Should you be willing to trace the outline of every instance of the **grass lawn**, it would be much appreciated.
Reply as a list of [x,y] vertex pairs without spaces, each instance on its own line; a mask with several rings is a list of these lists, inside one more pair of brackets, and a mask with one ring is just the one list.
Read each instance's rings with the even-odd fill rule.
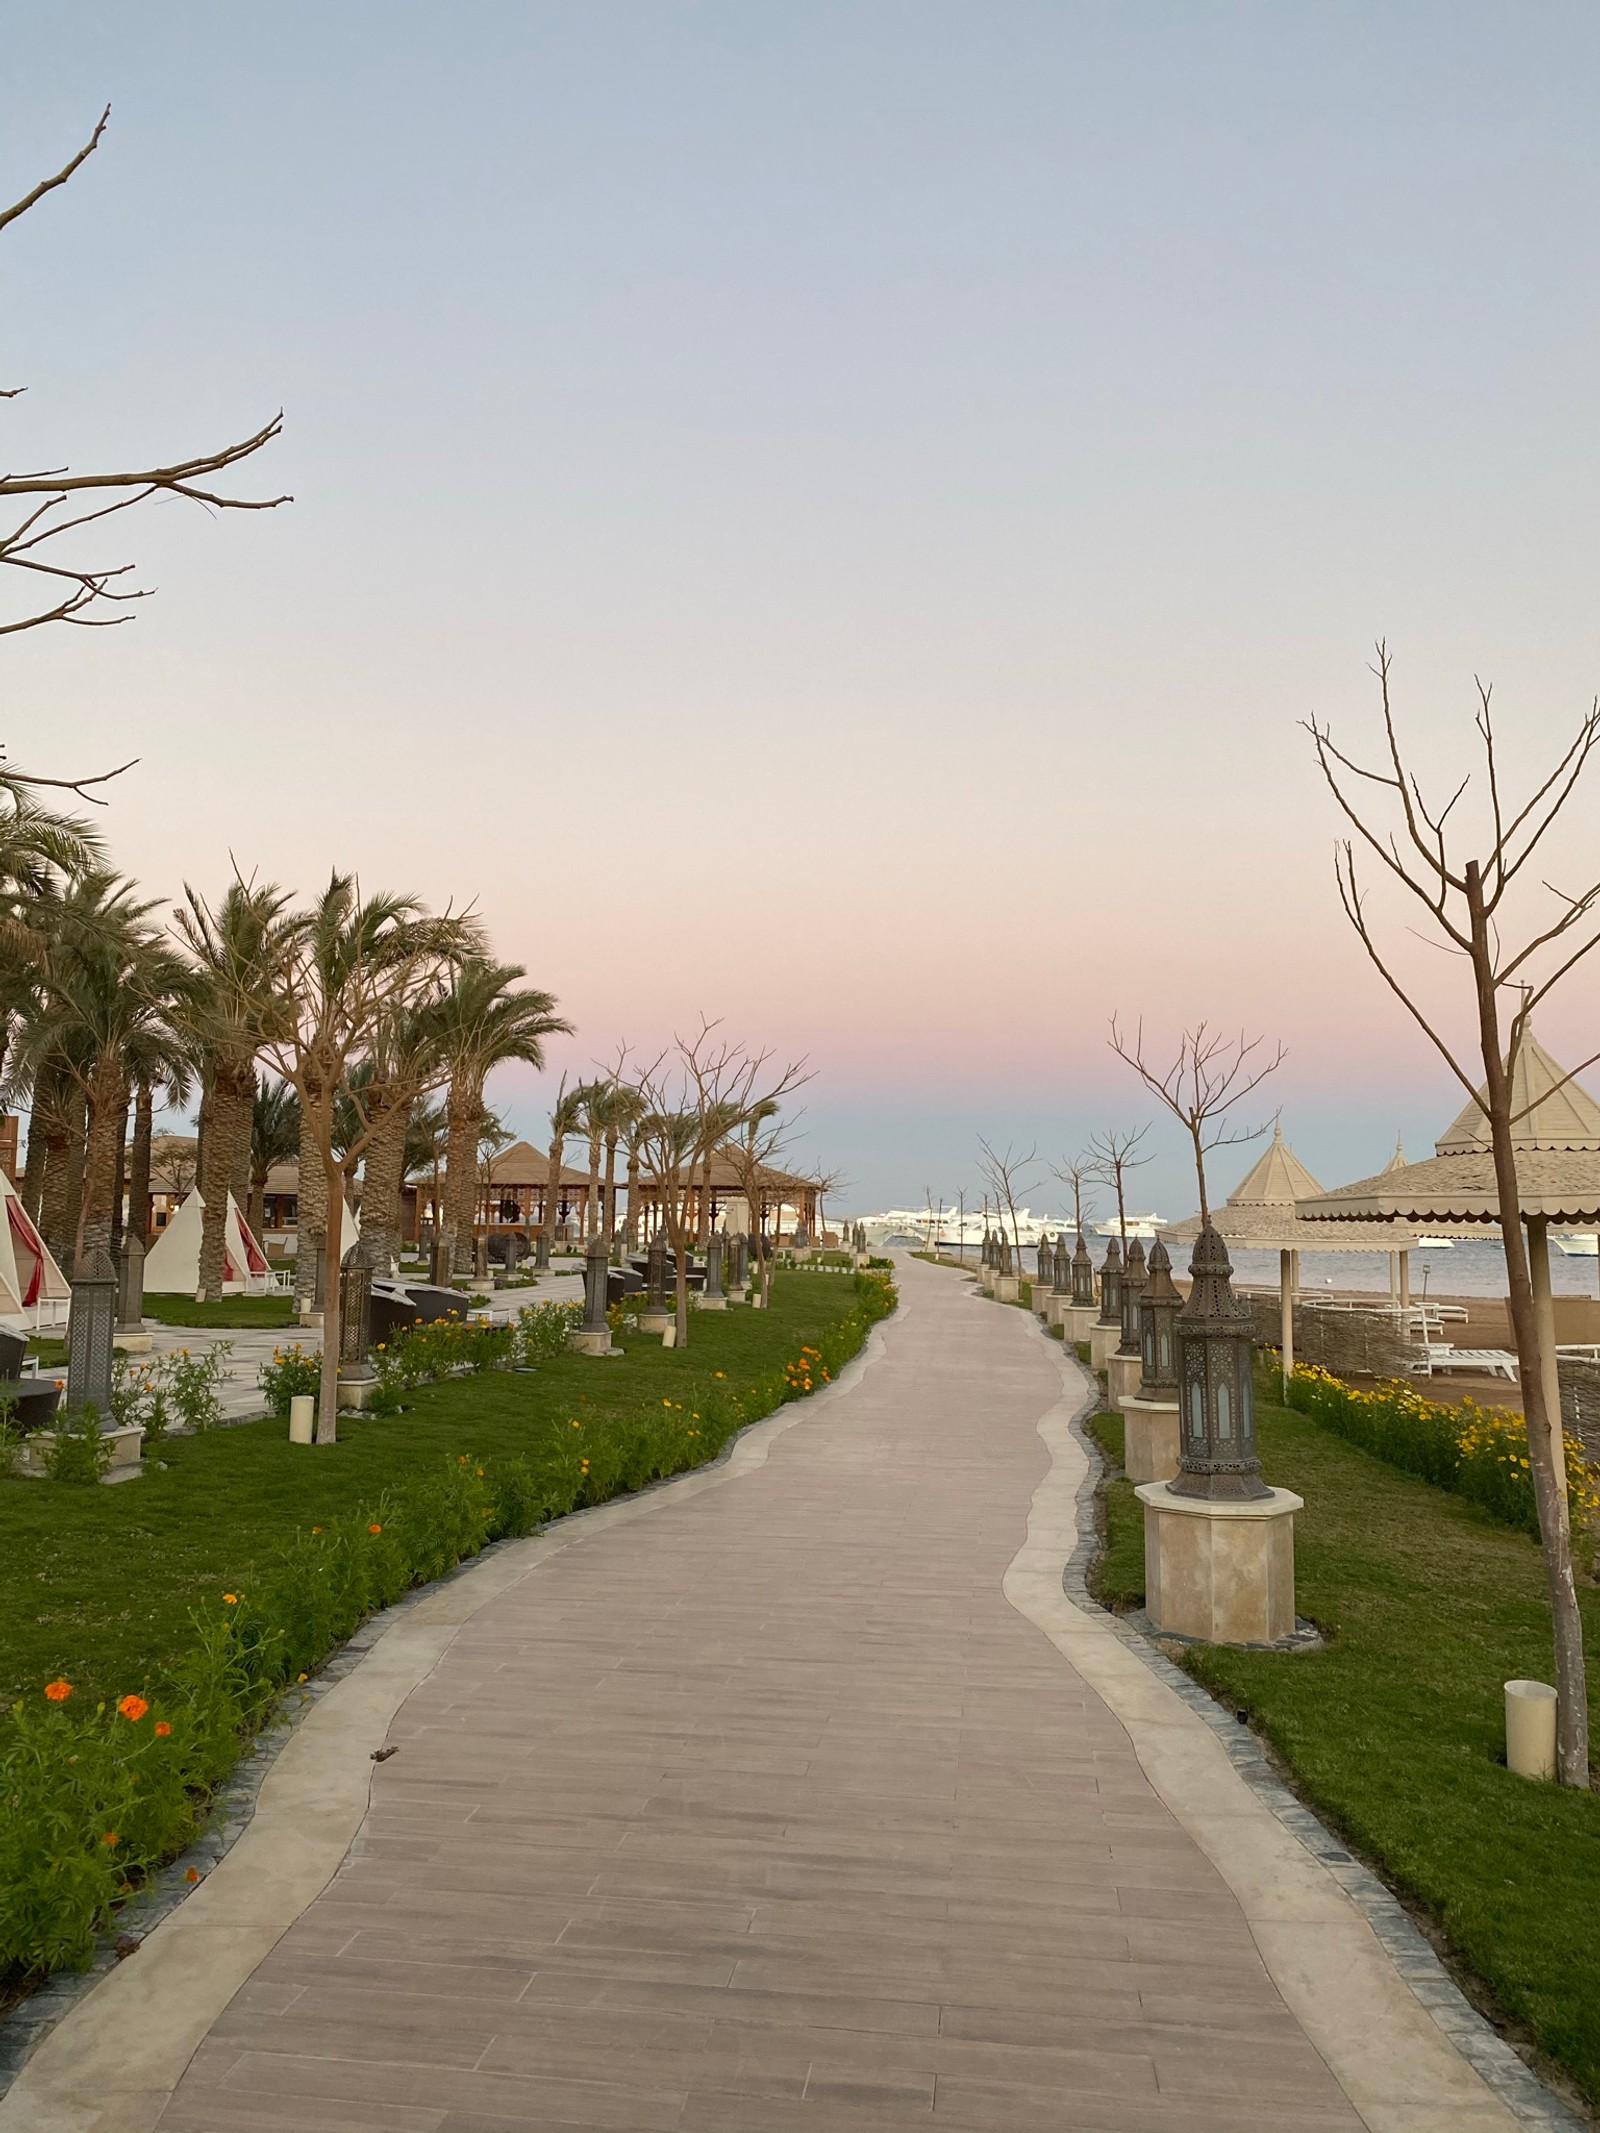
[[62,1674],[93,1699],[161,1686],[191,1636],[190,1613],[199,1598],[242,1587],[303,1527],[375,1503],[387,1485],[437,1473],[450,1453],[513,1457],[568,1429],[572,1419],[632,1415],[665,1399],[690,1403],[712,1391],[740,1394],[857,1306],[852,1275],[777,1278],[770,1310],[697,1314],[688,1348],[668,1350],[647,1336],[621,1336],[626,1362],[561,1355],[528,1374],[493,1372],[415,1390],[397,1418],[342,1415],[337,1447],[289,1446],[284,1423],[267,1421],[169,1441],[151,1455],[141,1479],[113,1487],[83,1488],[12,1478],[0,1481],[0,1705]]
[[[1296,1522],[1297,1606],[1330,1640],[1322,1653],[1293,1656],[1193,1647],[1183,1655],[1187,1670],[1249,1719],[1289,1766],[1303,1794],[1404,1893],[1434,1915],[1460,1958],[1595,2101],[1600,2101],[1600,1796],[1522,1781],[1504,1769],[1502,1682],[1513,1677],[1551,1678],[1550,1630],[1539,1547],[1458,1498],[1412,1479],[1280,1406],[1261,1406],[1258,1433],[1267,1477],[1306,1498]],[[1108,1605],[1138,1604],[1143,1590],[1143,1513],[1127,1481],[1113,1481],[1105,1490],[1106,1548],[1098,1590]],[[1600,1589],[1582,1588],[1592,1677],[1600,1671]],[[1104,1448],[1121,1461],[1121,1418],[1099,1416],[1091,1427]]]
[[221,1328],[287,1329],[297,1323],[293,1297],[283,1294],[230,1296],[214,1302],[196,1300],[191,1294],[146,1292],[143,1298],[143,1315],[161,1324],[178,1327]]

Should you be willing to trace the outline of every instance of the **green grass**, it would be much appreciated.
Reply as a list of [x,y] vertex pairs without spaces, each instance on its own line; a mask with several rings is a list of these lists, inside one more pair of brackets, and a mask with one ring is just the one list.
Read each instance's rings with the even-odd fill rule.
[[291,1327],[297,1322],[293,1297],[284,1294],[231,1296],[214,1302],[198,1301],[192,1296],[180,1293],[146,1292],[143,1298],[143,1316],[169,1326],[203,1328],[278,1329]]
[[[1457,1955],[1595,2102],[1600,2091],[1600,1797],[1518,1779],[1504,1769],[1502,1683],[1511,1677],[1551,1678],[1549,1617],[1538,1545],[1461,1500],[1400,1473],[1280,1406],[1259,1409],[1260,1444],[1267,1478],[1305,1497],[1296,1525],[1297,1605],[1329,1638],[1324,1652],[1293,1656],[1194,1646],[1182,1655],[1189,1672],[1249,1720],[1285,1761],[1305,1796],[1375,1864],[1393,1886],[1433,1914]],[[1138,1605],[1143,1589],[1143,1512],[1125,1479],[1105,1488],[1106,1552],[1099,1591],[1108,1605]],[[1592,1677],[1600,1666],[1600,1590],[1582,1590]],[[1094,1434],[1120,1457],[1120,1425],[1100,1416]]]
[[857,1308],[852,1275],[777,1278],[770,1310],[697,1315],[687,1349],[665,1350],[648,1336],[618,1336],[626,1362],[559,1356],[529,1375],[494,1372],[416,1390],[398,1418],[341,1415],[336,1447],[292,1447],[281,1422],[267,1421],[169,1441],[153,1453],[140,1480],[109,1488],[82,1488],[9,1478],[0,1482],[0,1706],[62,1674],[93,1699],[163,1687],[191,1638],[190,1612],[202,1597],[242,1587],[303,1527],[372,1504],[386,1487],[433,1476],[451,1451],[493,1457],[521,1455],[569,1428],[571,1420],[632,1415],[665,1399],[690,1402],[716,1390],[736,1395],[772,1373],[804,1343]]
[[65,1340],[36,1336],[29,1336],[28,1353],[37,1358],[43,1369],[64,1368],[67,1360],[67,1344]]

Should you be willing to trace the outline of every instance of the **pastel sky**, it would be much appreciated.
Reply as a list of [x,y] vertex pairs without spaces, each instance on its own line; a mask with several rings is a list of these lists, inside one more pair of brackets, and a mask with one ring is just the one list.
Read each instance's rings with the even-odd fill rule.
[[[816,1068],[797,1154],[843,1172],[861,1208],[973,1186],[978,1132],[1069,1154],[1093,1126],[1150,1115],[1104,1038],[1113,1008],[1166,1034],[1201,1013],[1289,1044],[1273,1093],[1295,1146],[1329,1185],[1378,1166],[1399,1127],[1420,1148],[1459,1108],[1459,1092],[1359,957],[1331,888],[1333,822],[1298,721],[1328,715],[1351,741],[1371,736],[1370,641],[1384,632],[1424,763],[1464,764],[1474,672],[1494,680],[1511,753],[1542,763],[1600,684],[1596,496],[1598,15],[1584,6],[951,3],[941,0],[278,1],[273,5],[5,5],[0,150],[7,198],[59,163],[110,99],[113,128],[81,176],[0,242],[10,466],[131,461],[241,434],[282,405],[286,437],[260,471],[294,506],[250,520],[164,507],[109,542],[161,590],[129,628],[8,640],[2,733],[14,757],[75,773],[136,752],[105,823],[122,865],[164,895],[242,867],[308,889],[335,863],[438,901],[476,899],[501,949],[559,995],[580,1033],[551,1056],[571,1068],[706,1014]],[[1177,1215],[1194,1203],[1174,1134],[1160,1129],[1137,1197]],[[1557,1052],[1591,1051],[1595,979],[1579,977],[1542,1029]],[[498,1092],[515,1127],[539,1126],[543,1087],[512,1075]],[[1455,1035],[1467,1026],[1458,973],[1429,978]]]

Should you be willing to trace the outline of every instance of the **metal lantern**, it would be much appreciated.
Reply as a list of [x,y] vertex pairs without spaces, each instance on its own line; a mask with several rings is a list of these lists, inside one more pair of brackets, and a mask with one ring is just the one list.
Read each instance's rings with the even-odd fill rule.
[[1152,1246],[1147,1265],[1147,1276],[1138,1304],[1142,1366],[1140,1393],[1142,1397],[1165,1397],[1177,1389],[1177,1320],[1183,1301],[1170,1276],[1170,1258],[1164,1245],[1158,1238]]
[[749,1248],[749,1240],[747,1234],[741,1231],[734,1239],[733,1250],[733,1285],[742,1289],[747,1286],[748,1277],[747,1273]]
[[1067,1249],[1065,1231],[1057,1234],[1053,1261],[1052,1288],[1057,1295],[1070,1293],[1071,1273],[1071,1257]]
[[1181,1413],[1179,1473],[1167,1486],[1172,1494],[1221,1501],[1255,1500],[1272,1494],[1262,1479],[1257,1455],[1253,1391],[1253,1316],[1231,1292],[1231,1267],[1223,1240],[1209,1224],[1198,1235],[1191,1261],[1192,1289],[1177,1318],[1177,1356]]
[[709,1298],[723,1296],[723,1238],[714,1232],[708,1240],[706,1253],[705,1296]]
[[117,1310],[117,1276],[107,1253],[97,1248],[91,1252],[86,1270],[71,1281],[67,1342],[68,1409],[74,1413],[92,1407],[108,1427],[112,1420],[113,1340]]
[[118,1279],[117,1330],[137,1333],[142,1331],[145,1247],[142,1238],[130,1231],[123,1241]]
[[1120,1298],[1122,1275],[1122,1259],[1119,1239],[1114,1235],[1109,1242],[1100,1277],[1100,1302],[1099,1321],[1103,1326],[1120,1324]]
[[1126,1265],[1123,1271],[1119,1297],[1119,1317],[1121,1336],[1117,1353],[1126,1356],[1137,1356],[1140,1351],[1139,1326],[1139,1302],[1146,1278],[1145,1256],[1142,1243],[1136,1238],[1130,1244]]
[[586,1253],[583,1333],[604,1334],[608,1332],[607,1308],[608,1294],[609,1252],[605,1238],[597,1232],[590,1240]]
[[998,1243],[998,1265],[1000,1274],[1003,1278],[1011,1276],[1013,1272],[1012,1247],[1009,1239],[1001,1233]]
[[1053,1283],[1054,1252],[1048,1236],[1045,1232],[1041,1231],[1037,1247],[1037,1267],[1036,1282],[1041,1291]]
[[1092,1307],[1096,1300],[1095,1277],[1091,1258],[1084,1239],[1080,1231],[1071,1260],[1071,1294],[1074,1307]]
[[667,1238],[665,1227],[660,1227],[650,1242],[647,1257],[647,1309],[658,1311],[666,1309],[667,1269]]

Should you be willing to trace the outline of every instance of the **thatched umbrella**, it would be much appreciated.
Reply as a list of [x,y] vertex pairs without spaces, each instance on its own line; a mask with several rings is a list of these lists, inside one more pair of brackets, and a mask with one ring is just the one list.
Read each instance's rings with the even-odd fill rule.
[[[1511,1104],[1521,1220],[1527,1235],[1540,1371],[1558,1457],[1561,1451],[1559,1394],[1548,1248],[1549,1227],[1594,1227],[1600,1223],[1600,1105],[1566,1074],[1529,1032],[1520,1046],[1512,1079]],[[1435,1157],[1389,1168],[1378,1175],[1301,1201],[1297,1212],[1308,1243],[1316,1232],[1334,1233],[1333,1226],[1404,1223],[1455,1228],[1498,1227],[1500,1208],[1483,1091],[1479,1091],[1437,1143]]]
[[[1272,1142],[1220,1209],[1212,1209],[1211,1224],[1229,1246],[1275,1250],[1279,1252],[1281,1368],[1286,1381],[1294,1366],[1293,1301],[1299,1285],[1298,1253],[1302,1243],[1311,1242],[1296,1214],[1301,1201],[1321,1198],[1324,1190],[1282,1137],[1281,1126],[1275,1124]],[[1352,1222],[1313,1240],[1317,1248],[1339,1251],[1375,1251],[1390,1254],[1392,1296],[1395,1292],[1397,1256],[1400,1303],[1409,1303],[1409,1251],[1416,1234],[1387,1222]],[[1165,1232],[1173,1243],[1197,1239],[1202,1224],[1197,1214]]]

